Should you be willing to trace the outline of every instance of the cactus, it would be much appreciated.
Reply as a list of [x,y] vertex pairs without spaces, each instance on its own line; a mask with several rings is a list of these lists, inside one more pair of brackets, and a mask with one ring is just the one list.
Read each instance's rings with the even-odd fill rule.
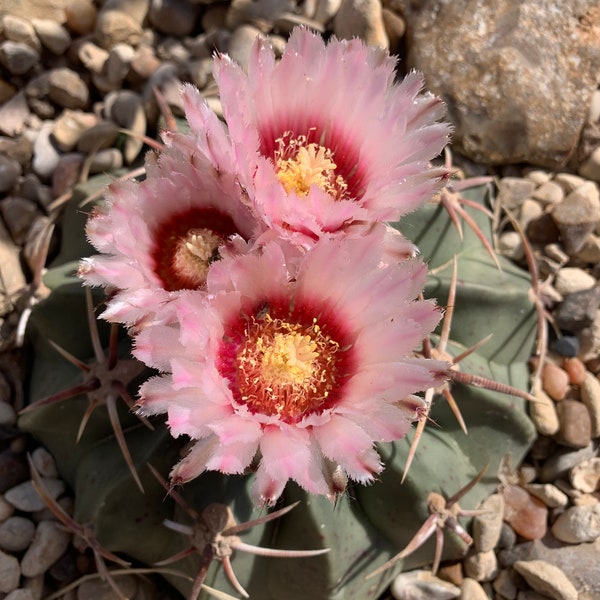
[[[523,401],[485,389],[458,385],[452,390],[469,430],[466,436],[445,401],[436,397],[430,416],[434,424],[426,428],[409,472],[402,484],[411,439],[381,445],[380,452],[386,467],[379,480],[370,486],[351,486],[334,507],[326,498],[310,496],[291,482],[284,491],[285,504],[301,501],[293,510],[273,521],[259,524],[243,534],[242,541],[259,546],[298,550],[330,548],[330,553],[306,558],[271,558],[236,551],[232,559],[233,571],[254,600],[315,598],[319,600],[377,598],[397,571],[430,563],[434,553],[432,540],[392,568],[369,580],[364,577],[404,548],[428,514],[425,500],[431,491],[449,497],[489,464],[485,477],[460,501],[463,507],[473,508],[496,488],[495,474],[503,456],[510,450],[514,463],[523,457],[534,437],[534,430],[524,411]],[[139,491],[104,409],[94,411],[78,443],[77,432],[88,402],[83,395],[24,413],[19,422],[53,452],[63,477],[75,491],[75,522],[92,524],[101,547],[150,566],[190,546],[184,535],[163,525],[164,519],[187,524],[191,518],[167,495],[148,464],[165,478],[182,449],[182,441],[172,439],[160,418],[153,421],[156,431],[151,431],[120,406],[119,415],[127,446],[145,492]],[[442,206],[430,203],[402,220],[398,228],[418,245],[432,273],[425,293],[443,305],[449,293],[453,256],[457,256],[459,281],[449,351],[456,355],[491,333],[493,338],[460,363],[461,370],[526,390],[528,382],[527,364],[535,334],[534,308],[528,294],[530,285],[528,275],[501,258],[501,272],[473,233],[466,228],[462,242]],[[64,214],[61,252],[50,267],[44,281],[52,293],[34,308],[27,331],[32,351],[29,396],[30,403],[78,384],[80,372],[56,352],[49,339],[81,360],[95,356],[89,338],[84,293],[75,275],[78,258],[92,253],[83,236],[84,216],[78,206],[83,198],[106,183],[106,178],[97,178],[79,189]],[[227,476],[208,471],[178,492],[198,514],[212,502],[229,506],[238,524],[260,517],[248,494],[250,476]],[[227,593],[234,593],[217,560],[211,563],[204,582]],[[193,578],[207,559],[195,552],[170,566]],[[456,558],[464,552],[464,543],[447,533],[444,558]],[[170,574],[169,581],[183,594],[190,594],[190,580]],[[490,223],[480,212],[468,210],[490,240]],[[128,359],[129,340],[123,333],[119,343],[121,360]],[[478,202],[484,202],[486,187],[480,187],[465,193]],[[125,382],[134,396],[138,379]],[[101,335],[106,341],[109,330],[101,325]]]

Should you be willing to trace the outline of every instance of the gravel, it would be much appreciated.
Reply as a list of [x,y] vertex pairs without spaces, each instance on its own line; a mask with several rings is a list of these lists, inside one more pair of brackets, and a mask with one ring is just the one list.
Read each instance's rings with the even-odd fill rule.
[[[183,115],[178,90],[182,82],[196,83],[211,106],[220,111],[211,72],[212,51],[228,52],[242,65],[247,63],[250,45],[257,34],[265,34],[280,51],[292,26],[302,24],[323,33],[358,37],[404,52],[406,62],[412,38],[403,35],[412,22],[401,10],[405,2],[319,0],[297,5],[289,0],[236,0],[222,3],[158,2],[143,0],[75,0],[64,10],[55,2],[18,2],[6,12],[0,2],[0,255],[2,286],[0,293],[0,425],[7,433],[0,441],[0,590],[6,600],[36,600],[93,569],[91,555],[72,546],[72,536],[59,527],[47,510],[40,521],[45,504],[32,487],[26,456],[29,452],[51,495],[67,507],[72,500],[50,454],[16,428],[16,414],[23,406],[23,354],[20,347],[19,320],[30,304],[44,296],[34,277],[35,248],[77,182],[92,173],[133,167],[146,150],[140,136],[156,136],[161,124],[154,88],[160,89],[174,115]],[[437,579],[428,574],[405,574],[395,582],[394,598],[404,598],[404,584],[414,587],[416,597],[482,599],[497,593],[499,598],[533,598],[534,591],[553,598],[600,597],[600,582],[576,560],[600,534],[599,450],[600,428],[600,213],[600,135],[600,90],[591,93],[591,105],[580,144],[566,165],[555,169],[520,163],[506,166],[480,166],[457,157],[463,175],[491,173],[497,180],[495,207],[509,210],[526,233],[540,277],[539,298],[559,329],[549,343],[536,396],[540,402],[529,406],[539,436],[520,472],[530,471],[526,483],[502,484],[484,506],[492,512],[475,520],[476,544],[459,568],[442,567]],[[506,219],[497,220],[498,251],[526,268],[524,240]],[[507,498],[510,514],[532,509],[541,521],[536,529],[513,529],[507,522]],[[92,579],[81,586],[77,598],[112,598],[104,583]],[[156,598],[158,593],[146,581],[122,579],[132,597]],[[58,560],[70,578],[56,578]],[[524,555],[535,546],[540,558]],[[558,546],[564,554],[545,552]],[[122,128],[134,134],[123,139]],[[550,147],[539,153],[556,155]]]

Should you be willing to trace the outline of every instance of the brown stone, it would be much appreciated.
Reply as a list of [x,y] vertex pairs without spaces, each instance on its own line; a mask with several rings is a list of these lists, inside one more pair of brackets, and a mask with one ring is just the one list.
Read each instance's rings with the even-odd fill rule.
[[560,426],[556,439],[560,444],[574,448],[583,448],[587,446],[591,439],[591,421],[588,409],[583,403],[575,400],[565,400],[557,404],[557,410]]
[[542,382],[544,391],[554,400],[562,400],[565,396],[569,387],[569,377],[566,371],[553,363],[549,362],[544,365],[542,372]]
[[501,164],[523,162],[555,168],[566,164],[576,147],[586,118],[600,65],[600,48],[597,37],[588,34],[582,24],[597,5],[597,0],[584,0],[574,3],[557,0],[488,1],[478,0],[454,0],[450,2],[411,2],[404,0],[403,5],[409,41],[409,66],[424,72],[430,88],[447,102],[450,118],[455,127],[454,140],[470,158],[480,162]]
[[583,362],[579,358],[575,357],[571,357],[566,359],[563,366],[569,377],[569,383],[576,385],[580,385],[584,382],[586,375],[586,368]]
[[516,533],[526,539],[530,540],[541,539],[545,534],[547,530],[548,509],[539,499],[533,497],[525,490],[518,486],[508,485],[503,488],[502,493],[505,503],[504,516],[504,520],[509,523]]

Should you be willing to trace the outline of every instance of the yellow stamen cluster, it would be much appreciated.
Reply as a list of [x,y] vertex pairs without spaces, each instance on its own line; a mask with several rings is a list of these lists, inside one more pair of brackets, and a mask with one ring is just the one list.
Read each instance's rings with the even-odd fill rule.
[[223,242],[223,238],[212,230],[204,228],[202,229],[193,229],[187,232],[187,236],[180,238],[173,256],[173,268],[179,276],[188,280],[197,282],[197,287],[204,285],[210,264],[218,257],[218,248]]
[[323,332],[315,318],[309,326],[273,317],[268,313],[249,319],[244,335],[245,341],[237,353],[241,399],[252,411],[268,415],[279,415],[282,419],[292,422],[322,407],[336,384],[336,355],[340,350],[340,344]]
[[316,185],[336,199],[343,199],[347,193],[347,184],[341,175],[336,174],[337,166],[333,159],[333,154],[330,149],[315,143],[307,143],[306,136],[291,137],[291,131],[276,140],[278,147],[274,158],[278,178],[287,193],[294,192],[299,196],[307,196],[312,185]]

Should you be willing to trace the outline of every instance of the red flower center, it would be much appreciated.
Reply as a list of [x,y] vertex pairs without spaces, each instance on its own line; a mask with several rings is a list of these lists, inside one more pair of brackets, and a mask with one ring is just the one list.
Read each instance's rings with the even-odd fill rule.
[[286,422],[293,423],[314,412],[320,412],[335,405],[352,369],[352,358],[351,345],[345,343],[346,338],[338,327],[328,319],[310,316],[302,309],[286,310],[262,302],[249,316],[238,319],[226,329],[217,364],[220,374],[229,381],[229,386],[237,403],[246,405],[252,413],[259,413],[270,416],[276,415]]
[[231,235],[239,233],[231,217],[213,208],[195,208],[173,216],[157,228],[154,233],[155,244],[152,254],[155,265],[154,269],[161,281],[165,290],[174,291],[185,289],[198,289],[205,285],[208,269],[211,263],[219,259],[218,249]]

